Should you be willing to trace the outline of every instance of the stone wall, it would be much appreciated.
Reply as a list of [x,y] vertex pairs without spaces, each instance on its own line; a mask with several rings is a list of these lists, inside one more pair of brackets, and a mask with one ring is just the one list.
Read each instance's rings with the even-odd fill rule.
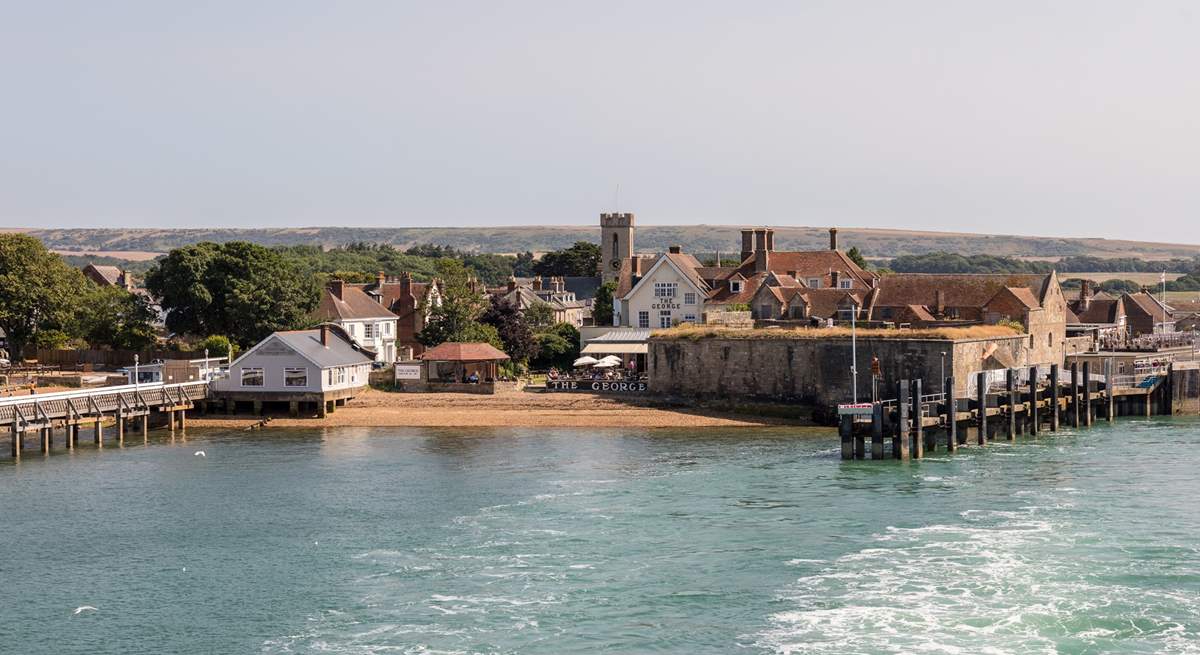
[[1200,366],[1193,362],[1175,364],[1173,368],[1170,383],[1172,410],[1172,414],[1200,415]]
[[[653,393],[711,399],[746,398],[805,403],[824,409],[853,398],[850,369],[852,346],[848,336],[817,339],[752,338],[650,339],[648,362],[650,389]],[[955,375],[958,394],[966,395],[969,376],[982,370],[1005,368],[997,362],[1011,362],[1013,366],[1028,366],[1027,336],[962,340],[861,338],[857,340],[858,398],[868,400],[872,397],[871,358],[878,357],[881,370],[879,398],[893,398],[897,380],[923,378],[926,392],[940,393],[942,373]]]

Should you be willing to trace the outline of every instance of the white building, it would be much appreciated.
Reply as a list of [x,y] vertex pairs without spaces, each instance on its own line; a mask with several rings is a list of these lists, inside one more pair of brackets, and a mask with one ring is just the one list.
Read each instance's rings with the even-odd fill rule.
[[346,284],[341,280],[332,280],[323,291],[315,316],[320,321],[333,323],[343,328],[355,344],[370,351],[376,362],[390,363],[396,360],[397,315],[392,312],[377,299],[370,296],[361,287]]
[[290,412],[296,414],[303,404],[314,403],[321,415],[353,397],[367,385],[372,367],[372,356],[355,343],[340,326],[326,324],[316,329],[274,333],[247,351],[230,364],[228,377],[213,381],[212,387],[215,397],[228,403],[253,402],[256,414],[261,411],[264,403],[288,403]]
[[679,247],[673,245],[668,253],[660,254],[644,275],[634,282],[630,279],[622,280],[614,296],[614,324],[623,327],[650,329],[666,328],[685,322],[698,323],[702,318],[708,287],[700,276],[698,270],[702,266],[694,256],[681,253]]

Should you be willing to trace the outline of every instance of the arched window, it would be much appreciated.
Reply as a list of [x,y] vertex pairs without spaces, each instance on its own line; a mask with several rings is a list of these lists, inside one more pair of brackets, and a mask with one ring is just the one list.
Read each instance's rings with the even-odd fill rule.
[[612,255],[615,259],[620,256],[619,245],[619,237],[615,232],[612,237]]

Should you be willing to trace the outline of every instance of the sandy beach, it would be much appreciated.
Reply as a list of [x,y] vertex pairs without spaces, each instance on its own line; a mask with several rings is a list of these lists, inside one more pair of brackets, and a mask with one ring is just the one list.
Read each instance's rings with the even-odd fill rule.
[[[641,402],[637,404],[608,397],[582,394],[519,392],[492,396],[449,393],[391,393],[368,388],[364,393],[325,418],[307,417],[294,418],[278,414],[271,415],[267,428],[296,427],[594,427],[747,427],[794,424],[801,422],[748,414],[734,414]],[[205,416],[198,413],[189,414],[188,426],[198,428],[243,428],[256,425],[261,419],[245,414],[230,416],[214,413]]]

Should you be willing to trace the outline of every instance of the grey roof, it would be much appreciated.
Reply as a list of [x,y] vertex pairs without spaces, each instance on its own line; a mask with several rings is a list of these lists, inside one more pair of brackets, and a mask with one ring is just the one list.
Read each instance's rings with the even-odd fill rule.
[[612,343],[643,342],[647,341],[651,333],[651,329],[629,328],[624,328],[620,329],[615,329],[593,338],[588,339],[586,343],[607,342]]
[[307,330],[279,332],[274,333],[272,337],[277,338],[306,358],[322,368],[370,363],[374,360],[367,356],[338,334],[338,330],[329,329],[328,348],[320,343],[320,329]]
[[600,276],[567,276],[563,278],[566,290],[573,293],[578,300],[589,300],[593,299],[597,290],[602,283]]

